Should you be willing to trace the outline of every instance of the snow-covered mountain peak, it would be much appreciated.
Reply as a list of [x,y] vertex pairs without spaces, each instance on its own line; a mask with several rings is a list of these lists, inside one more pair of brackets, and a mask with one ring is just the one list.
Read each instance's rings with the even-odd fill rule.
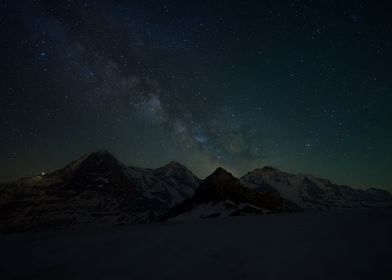
[[288,173],[284,172],[279,169],[275,167],[269,166],[265,166],[261,168],[258,168],[247,174],[256,174],[260,176],[260,175],[269,176],[273,175],[274,176],[280,175],[281,176],[285,176],[289,175]]
[[153,173],[158,176],[173,177],[179,177],[196,178],[198,177],[193,174],[193,172],[183,165],[175,161],[172,161],[167,164],[159,168],[155,169]]
[[185,166],[180,163],[176,161],[170,161],[169,163],[162,167],[169,168],[186,168]]
[[79,159],[81,161],[79,162],[94,161],[101,161],[99,162],[106,161],[115,161],[119,162],[111,153],[105,150],[99,150],[92,152],[83,156]]
[[267,172],[281,172],[278,168],[271,166],[265,166],[259,170],[262,170],[260,171]]
[[63,171],[70,172],[74,173],[80,171],[85,173],[90,172],[98,173],[108,171],[120,171],[126,173],[127,167],[124,165],[115,157],[109,152],[105,150],[98,150],[80,157],[78,160],[74,161],[64,168]]
[[108,151],[104,149],[100,149],[96,150],[90,153],[90,155],[95,155],[108,156],[112,156],[112,154]]
[[180,163],[175,161],[172,161],[167,164],[157,169],[157,171],[163,172],[166,173],[172,173],[187,172],[191,172],[189,169]]

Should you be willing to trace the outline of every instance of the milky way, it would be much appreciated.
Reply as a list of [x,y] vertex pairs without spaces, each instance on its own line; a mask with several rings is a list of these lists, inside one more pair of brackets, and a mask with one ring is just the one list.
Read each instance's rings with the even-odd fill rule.
[[201,176],[205,176],[218,166],[223,166],[238,175],[264,165],[273,165],[292,172],[312,173],[358,187],[390,187],[392,179],[389,173],[392,158],[391,137],[391,88],[392,36],[387,6],[369,1],[269,1],[47,1],[1,1],[1,92],[0,153],[1,181],[53,170],[85,153],[98,149],[107,149],[128,164],[155,168],[172,160],[180,161]]

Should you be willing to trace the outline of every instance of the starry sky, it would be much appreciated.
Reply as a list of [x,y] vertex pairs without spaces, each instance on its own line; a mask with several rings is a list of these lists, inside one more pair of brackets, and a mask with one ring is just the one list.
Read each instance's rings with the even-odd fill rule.
[[0,181],[7,181],[60,168],[83,154],[99,149],[107,149],[126,164],[144,167],[159,167],[172,160],[181,162],[203,178],[220,165],[239,176],[255,168],[269,164],[290,172],[312,174],[328,178],[335,182],[360,188],[375,187],[392,190],[392,131],[392,33],[389,1],[286,0],[252,1],[203,1],[101,0],[17,1],[0,1]]

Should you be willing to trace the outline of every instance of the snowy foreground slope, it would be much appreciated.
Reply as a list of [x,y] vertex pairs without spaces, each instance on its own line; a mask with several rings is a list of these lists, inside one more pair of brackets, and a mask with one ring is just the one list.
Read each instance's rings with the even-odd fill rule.
[[142,225],[136,225],[71,232],[33,233],[0,236],[0,279],[189,279],[357,279],[392,279],[392,209],[358,209],[356,210],[334,210],[322,212],[311,212],[233,217],[220,219],[196,220],[183,223],[169,223]]

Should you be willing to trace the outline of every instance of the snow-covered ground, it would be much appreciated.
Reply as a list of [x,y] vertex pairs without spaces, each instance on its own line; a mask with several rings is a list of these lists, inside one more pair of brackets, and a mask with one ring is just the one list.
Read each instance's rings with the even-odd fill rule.
[[75,232],[62,232],[4,235],[0,236],[0,279],[133,279],[272,279],[392,279],[392,209],[369,209],[365,210],[344,210],[256,216],[233,217],[221,219],[197,220],[178,223],[169,223],[83,230]]

